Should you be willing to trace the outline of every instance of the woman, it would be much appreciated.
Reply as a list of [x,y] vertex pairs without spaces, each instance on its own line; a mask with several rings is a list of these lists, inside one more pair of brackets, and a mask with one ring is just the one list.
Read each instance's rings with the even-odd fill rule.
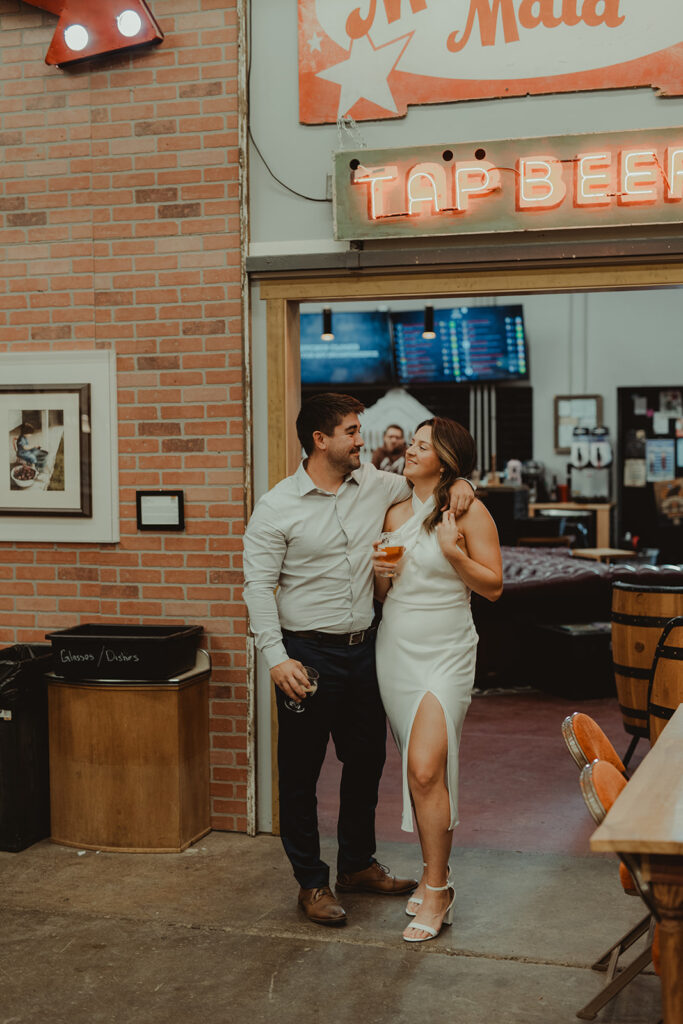
[[419,425],[407,451],[404,475],[413,485],[413,497],[388,509],[384,530],[398,533],[405,550],[394,578],[381,575],[397,567],[382,559],[381,551],[375,550],[376,596],[385,604],[377,641],[377,669],[381,695],[403,762],[403,830],[413,831],[413,808],[425,865],[421,880],[405,911],[414,918],[402,934],[406,941],[424,941],[436,937],[443,924],[451,924],[455,890],[450,884],[448,861],[457,814],[458,751],[463,721],[470,702],[475,668],[477,637],[470,610],[471,590],[493,601],[503,592],[501,555],[495,523],[482,503],[476,500],[458,521],[445,508],[449,488],[457,477],[469,476],[475,465],[475,445],[467,429],[448,419],[434,418]]

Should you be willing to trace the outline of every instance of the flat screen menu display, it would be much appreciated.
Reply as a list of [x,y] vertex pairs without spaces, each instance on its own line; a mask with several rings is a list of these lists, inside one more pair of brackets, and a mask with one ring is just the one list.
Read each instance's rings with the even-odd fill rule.
[[321,341],[322,313],[304,313],[300,316],[301,384],[385,384],[390,385],[394,378],[390,325],[388,313],[372,312],[333,312],[332,319],[333,341]]
[[488,307],[460,307],[434,310],[434,339],[423,339],[424,313],[420,311],[392,314],[396,366],[399,383],[406,385],[418,383],[464,383],[524,379],[528,377],[528,358],[522,305]]

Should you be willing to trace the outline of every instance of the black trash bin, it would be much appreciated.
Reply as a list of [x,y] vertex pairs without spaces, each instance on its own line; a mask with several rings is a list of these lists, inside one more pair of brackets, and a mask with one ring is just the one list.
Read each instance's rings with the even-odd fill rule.
[[47,691],[45,674],[51,667],[51,646],[44,644],[26,644],[0,649],[0,851],[17,852],[50,835],[50,814]]
[[610,645],[611,635],[610,622],[596,622],[587,623],[549,624],[537,626],[533,633],[535,654],[539,668],[533,683],[544,692],[574,700],[597,698],[616,695]]

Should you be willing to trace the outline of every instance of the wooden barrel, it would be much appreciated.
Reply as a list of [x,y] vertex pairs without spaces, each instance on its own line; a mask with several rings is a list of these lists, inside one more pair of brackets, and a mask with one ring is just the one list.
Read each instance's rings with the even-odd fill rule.
[[658,587],[614,582],[612,589],[612,658],[618,699],[625,731],[634,736],[648,736],[648,690],[656,647],[663,629],[671,618],[683,614],[683,587]]
[[656,650],[648,696],[649,735],[651,744],[654,744],[678,706],[683,700],[683,615],[670,620],[663,630]]

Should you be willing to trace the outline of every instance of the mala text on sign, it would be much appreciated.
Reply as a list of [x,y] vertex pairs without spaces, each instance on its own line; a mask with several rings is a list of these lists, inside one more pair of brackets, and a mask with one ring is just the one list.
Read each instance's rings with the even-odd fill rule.
[[430,0],[299,0],[299,78],[300,120],[304,123],[329,123],[347,115],[361,121],[403,116],[410,105],[561,92],[651,86],[664,96],[683,93],[683,3],[675,0]]
[[680,222],[683,218],[683,128],[643,131],[423,147],[416,149],[346,152],[335,154],[335,238],[340,239],[418,236]]

